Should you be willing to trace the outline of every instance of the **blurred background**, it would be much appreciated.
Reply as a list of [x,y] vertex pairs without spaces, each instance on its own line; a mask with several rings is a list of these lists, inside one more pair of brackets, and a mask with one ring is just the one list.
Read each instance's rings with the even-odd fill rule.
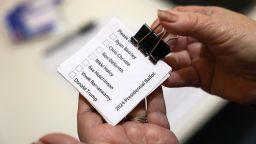
[[[87,0],[78,0],[74,1],[60,0],[0,0],[0,110],[0,144],[12,144],[17,143],[22,144],[31,143],[47,133],[58,132],[65,133],[77,137],[76,124],[76,113],[77,109],[78,93],[75,89],[56,73],[56,69],[58,65],[88,41],[107,20],[114,16],[120,18],[134,33],[143,23],[151,24],[156,17],[156,13],[157,9],[167,9],[179,5],[188,5],[192,4],[203,5],[219,5],[247,15],[255,19],[256,17],[256,3],[252,0],[243,1],[221,0],[131,0],[111,0],[105,1],[95,0],[91,1]],[[247,107],[229,103],[222,99],[208,94],[199,89],[191,88],[180,88],[176,89],[164,88],[165,99],[167,104],[167,113],[171,126],[181,143],[194,144],[203,143],[212,144],[210,143],[256,144],[256,114],[254,109]]]

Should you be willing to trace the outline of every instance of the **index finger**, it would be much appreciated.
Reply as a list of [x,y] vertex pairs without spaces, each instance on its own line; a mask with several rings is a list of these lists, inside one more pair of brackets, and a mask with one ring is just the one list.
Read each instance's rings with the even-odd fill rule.
[[209,6],[178,6],[173,9],[178,11],[185,12],[192,12],[199,13],[210,16],[211,14],[212,16],[214,8]]

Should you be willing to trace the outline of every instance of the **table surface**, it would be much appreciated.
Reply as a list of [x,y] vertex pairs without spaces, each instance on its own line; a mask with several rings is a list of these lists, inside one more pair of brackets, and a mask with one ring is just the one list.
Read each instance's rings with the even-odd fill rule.
[[[156,13],[157,9],[165,9],[174,6],[163,1],[145,0],[136,0],[122,1],[118,0],[100,1],[96,0],[92,1],[87,0],[65,1],[61,7],[61,11],[64,17],[65,32],[51,36],[38,38],[28,42],[17,44],[11,42],[4,27],[3,20],[5,14],[19,1],[17,0],[10,1],[4,0],[0,0],[0,16],[1,20],[0,29],[0,63],[1,67],[0,72],[0,112],[1,116],[0,121],[0,144],[29,143],[35,141],[43,135],[53,132],[60,132],[69,134],[77,137],[76,124],[76,117],[77,103],[78,99],[76,90],[72,88],[69,84],[51,71],[43,64],[44,55],[43,54],[48,47],[55,43],[63,37],[74,31],[85,23],[92,20],[99,21],[110,18],[113,15],[121,18],[135,26],[139,26],[145,22],[151,24],[156,17]],[[177,135],[181,142],[191,135],[196,129],[225,103],[222,99],[212,96],[205,96],[201,102],[194,106],[190,113],[186,115],[186,119],[178,119],[174,119],[171,110],[174,102],[179,103],[166,95],[172,95],[172,90],[164,89],[169,117],[171,122],[172,129]],[[183,89],[179,89],[175,92],[184,95],[188,95]],[[255,17],[256,11],[252,11],[250,16]],[[205,94],[198,90],[193,94]],[[177,122],[172,123],[172,120]]]

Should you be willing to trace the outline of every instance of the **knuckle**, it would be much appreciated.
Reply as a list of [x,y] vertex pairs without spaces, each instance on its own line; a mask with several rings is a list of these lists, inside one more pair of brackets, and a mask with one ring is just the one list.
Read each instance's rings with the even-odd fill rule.
[[194,32],[203,31],[201,30],[209,31],[216,28],[216,23],[210,18],[206,16],[201,14],[189,13],[187,15],[187,21],[186,23],[191,26],[187,26],[191,29],[189,31],[193,33]]
[[211,6],[206,6],[203,10],[202,8],[201,14],[208,16],[212,16],[215,12],[215,8]]
[[198,18],[196,14],[192,13],[187,13],[187,19],[188,21],[193,23],[197,22]]
[[193,29],[190,30],[193,31],[198,27],[199,21],[198,15],[194,13],[188,13],[186,19],[187,22],[186,23],[192,26],[189,27]]
[[179,11],[185,7],[183,6],[177,6],[172,9],[172,10]]

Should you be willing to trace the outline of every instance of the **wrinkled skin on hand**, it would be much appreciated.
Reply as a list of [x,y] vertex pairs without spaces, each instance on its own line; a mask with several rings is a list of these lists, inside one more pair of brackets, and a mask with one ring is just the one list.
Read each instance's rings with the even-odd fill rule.
[[[146,114],[148,119],[148,123],[141,123],[137,121],[126,121],[122,122],[116,126],[112,126],[104,122],[101,116],[95,111],[91,111],[92,107],[80,94],[78,112],[77,116],[78,122],[78,134],[81,141],[80,142],[76,139],[70,136],[63,134],[56,133],[47,135],[41,138],[40,141],[46,144],[79,144],[77,143],[86,144],[178,144],[178,141],[176,137],[169,129],[169,123],[166,114],[165,104],[161,87],[158,87],[148,98],[148,108]],[[132,116],[139,115],[146,112],[141,104],[137,107],[136,107],[130,115]]]
[[165,83],[166,86],[171,87],[176,87],[189,86],[200,87],[208,92],[238,103],[249,104],[256,104],[256,39],[256,22],[253,20],[245,16],[222,8],[214,7],[184,6],[186,7],[177,7],[171,10],[163,11],[158,11],[158,19],[153,23],[152,27],[160,23],[169,33],[184,36],[172,42],[173,47],[171,56],[166,57],[165,60],[171,67],[172,65],[174,71],[169,79]]

